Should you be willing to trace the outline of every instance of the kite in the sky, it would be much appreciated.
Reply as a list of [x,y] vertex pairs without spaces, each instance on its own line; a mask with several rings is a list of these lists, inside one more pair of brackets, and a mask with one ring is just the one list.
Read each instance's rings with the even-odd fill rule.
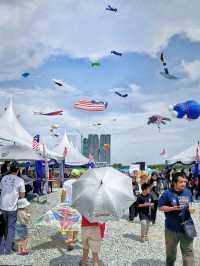
[[91,100],[80,100],[74,103],[74,108],[79,109],[86,111],[105,111],[106,107],[107,109],[108,104],[107,102]]
[[160,153],[160,156],[165,156],[166,154],[166,149],[164,147]]
[[123,98],[125,98],[129,95],[127,93],[123,94],[117,91],[114,92],[114,93],[119,96]]
[[160,59],[161,63],[163,64],[164,72],[160,72],[161,75],[167,79],[171,80],[175,80],[178,78],[175,76],[170,74],[168,69],[167,64],[164,58],[164,54],[162,53],[161,52]]
[[113,50],[112,52],[111,50],[111,54],[117,55],[118,56],[122,56],[122,53],[118,52]]
[[167,121],[171,121],[171,119],[167,117],[164,117],[160,115],[154,115],[150,117],[149,118],[147,123],[148,125],[152,124],[156,124],[159,129],[160,129],[160,125],[162,124],[165,125]]
[[60,80],[53,79],[53,81],[56,85],[62,87],[60,86],[64,86],[64,82]]
[[181,103],[179,103],[175,105],[171,105],[169,108],[169,109],[175,117],[180,119],[185,118],[189,120],[194,120],[199,118],[200,116],[200,104],[197,102],[193,100],[188,100],[188,101]]
[[54,133],[53,132],[52,137],[58,137],[61,136],[57,133]]
[[101,63],[98,61],[95,61],[91,62],[91,64],[92,67],[97,67],[101,66]]
[[30,74],[29,72],[24,72],[22,75],[23,78],[27,78]]
[[102,126],[102,123],[98,122],[96,123],[94,123],[93,126]]
[[58,111],[51,112],[47,113],[39,112],[34,112],[34,115],[38,115],[49,116],[54,116],[63,115],[63,110],[60,110]]
[[106,8],[107,11],[117,12],[118,10],[119,9],[115,8],[110,5],[109,4]]
[[109,151],[110,147],[110,145],[108,144],[103,144],[103,149],[105,152]]

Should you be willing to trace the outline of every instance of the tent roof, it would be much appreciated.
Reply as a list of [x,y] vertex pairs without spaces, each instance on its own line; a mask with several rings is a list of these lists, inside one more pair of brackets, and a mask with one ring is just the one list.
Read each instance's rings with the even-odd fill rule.
[[67,135],[66,130],[65,132],[62,139],[60,143],[55,147],[54,152],[62,156],[63,158],[64,154],[65,147],[67,150],[65,158],[65,164],[73,166],[85,165],[89,163],[89,159],[82,155],[80,151],[74,147],[73,143],[69,141],[69,139]]
[[31,135],[23,128],[18,119],[16,116],[13,106],[13,102],[11,98],[9,106],[7,108],[0,118],[0,126],[1,124],[0,131],[0,138],[2,138],[10,140],[14,142],[22,143],[29,146],[32,146],[32,141],[33,139]]
[[172,163],[181,162],[187,164],[191,163],[195,161],[196,154],[197,144],[195,144],[191,146],[180,153],[167,160],[169,162],[167,163]]

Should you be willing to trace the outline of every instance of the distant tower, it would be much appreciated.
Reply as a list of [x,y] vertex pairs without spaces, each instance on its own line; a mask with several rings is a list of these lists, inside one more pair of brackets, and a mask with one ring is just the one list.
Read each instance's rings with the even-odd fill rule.
[[[104,162],[109,165],[110,165],[111,161],[111,135],[109,134],[105,134],[107,135],[102,134],[100,137],[100,162]],[[105,148],[105,143],[107,146],[106,150]]]
[[100,161],[99,160],[99,136],[95,134],[89,134],[88,137],[88,149],[89,153],[93,155],[95,163],[96,162]]

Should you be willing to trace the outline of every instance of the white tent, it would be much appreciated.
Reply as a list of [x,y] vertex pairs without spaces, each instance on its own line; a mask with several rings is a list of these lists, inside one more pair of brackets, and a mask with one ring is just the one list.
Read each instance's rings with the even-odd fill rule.
[[[0,160],[40,160],[44,158],[43,145],[41,145],[42,148],[38,151],[33,150],[32,145],[33,138],[23,127],[20,123],[16,115],[13,106],[13,102],[11,98],[9,105],[0,118],[0,140],[3,140],[3,144],[0,147]],[[48,150],[46,146],[46,152],[47,158],[57,159],[56,154]]]
[[193,145],[180,153],[167,160],[168,163],[171,164],[178,162],[183,162],[181,163],[189,164],[195,161],[196,160],[196,156],[197,146],[198,148],[197,144],[195,144]]
[[[81,152],[77,149],[74,146],[69,140],[65,130],[65,132],[64,135],[60,143],[55,147],[54,152],[63,158],[65,159],[65,164],[71,166],[77,166],[84,165],[88,164],[90,160],[81,154]],[[65,158],[64,158],[65,148],[66,150]]]

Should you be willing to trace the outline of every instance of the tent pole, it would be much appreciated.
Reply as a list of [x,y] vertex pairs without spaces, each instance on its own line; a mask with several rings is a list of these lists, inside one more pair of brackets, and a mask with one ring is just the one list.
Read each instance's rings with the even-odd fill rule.
[[45,150],[45,146],[43,143],[43,155],[45,163],[45,189],[42,190],[45,191],[46,196],[46,200],[45,200],[47,203],[48,187],[48,183],[49,169],[47,158],[46,149]]

